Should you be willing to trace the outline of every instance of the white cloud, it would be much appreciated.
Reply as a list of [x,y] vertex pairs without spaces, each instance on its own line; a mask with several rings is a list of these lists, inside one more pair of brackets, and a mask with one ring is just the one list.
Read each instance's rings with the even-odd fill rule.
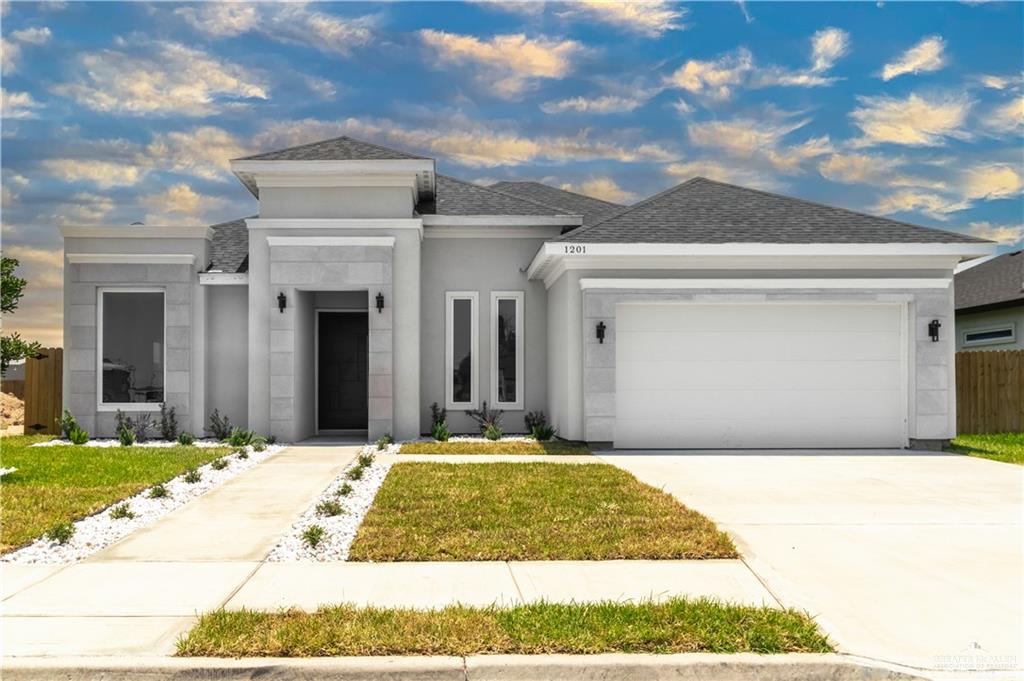
[[754,169],[740,162],[728,163],[710,159],[702,159],[687,162],[675,163],[666,166],[665,173],[679,181],[683,181],[696,177],[704,177],[712,180],[734,184],[742,186],[767,190],[777,190],[781,186],[774,174],[769,171]]
[[16,70],[21,56],[23,44],[37,46],[45,44],[50,40],[52,34],[48,27],[37,27],[18,30],[11,32],[8,37],[0,37],[0,72],[4,75],[10,75]]
[[1010,198],[1024,191],[1024,182],[1019,171],[1013,166],[1009,164],[994,163],[977,165],[967,169],[963,174],[961,186],[963,195],[970,199],[981,199],[990,200]]
[[308,89],[322,99],[327,100],[333,99],[337,94],[337,90],[334,84],[329,80],[315,76],[307,75],[302,77]]
[[57,205],[57,212],[51,217],[59,225],[82,224],[94,224],[101,223],[115,208],[114,202],[110,198],[84,192],[80,192],[73,195],[70,201],[64,202]]
[[246,155],[249,150],[237,137],[225,130],[214,126],[200,126],[187,131],[163,133],[154,136],[142,155],[147,166],[191,175],[207,179],[217,179],[226,175],[229,171],[229,160]]
[[850,47],[850,40],[848,32],[833,27],[829,27],[816,32],[812,38],[812,56],[811,71],[818,73],[830,70],[838,59],[848,54]]
[[800,173],[803,162],[829,153],[833,150],[828,137],[811,138],[799,144],[784,146],[783,141],[788,135],[807,124],[808,120],[787,120],[784,115],[773,112],[761,119],[741,118],[694,123],[688,126],[688,134],[691,142],[698,147],[718,149],[730,156],[767,165],[786,174]]
[[888,143],[912,146],[941,146],[948,137],[966,139],[970,136],[963,128],[973,103],[965,96],[950,94],[940,97],[936,96],[928,97],[913,93],[903,100],[884,96],[858,98],[861,106],[849,114],[863,133],[863,138],[855,141],[856,145],[862,146],[883,143]]
[[158,41],[135,48],[132,52],[110,49],[82,54],[78,60],[80,72],[72,81],[55,86],[53,91],[96,111],[135,115],[158,114],[176,114],[190,116],[203,116],[217,113],[230,104],[237,104],[247,99],[268,99],[267,87],[259,76],[244,68],[179,43]]
[[669,31],[685,29],[685,25],[682,21],[688,13],[687,9],[673,2],[662,0],[637,0],[625,1],[603,0],[578,0],[565,6],[558,16],[571,16],[582,15],[600,23],[604,23],[649,37],[656,38]]
[[905,52],[894,62],[885,64],[882,71],[882,79],[888,81],[901,75],[937,71],[948,63],[944,54],[945,43],[942,37],[937,35],[924,38]]
[[740,48],[735,51],[721,56],[715,60],[705,61],[692,59],[687,61],[668,78],[668,84],[686,91],[713,99],[724,100],[730,98],[734,88],[743,83],[754,67],[752,54],[745,48]]
[[994,129],[1006,132],[1013,132],[1024,127],[1024,95],[1016,95],[1009,101],[995,108],[985,120],[986,125]]
[[986,221],[978,221],[969,223],[967,232],[973,236],[998,242],[1003,245],[1013,246],[1021,243],[1024,239],[1024,224],[996,224]]
[[947,183],[941,180],[915,176],[903,172],[902,168],[906,163],[904,159],[856,153],[832,153],[818,164],[819,173],[828,180],[851,184],[865,184],[878,186],[913,187],[942,191],[948,188]]
[[562,183],[561,188],[565,190],[579,193],[614,203],[631,203],[638,197],[634,192],[623,189],[611,177],[592,177],[577,185],[570,183]]
[[10,35],[13,40],[23,44],[44,45],[50,41],[52,34],[48,27],[34,27],[13,31]]
[[261,18],[255,5],[233,2],[211,2],[195,6],[177,8],[174,13],[183,18],[196,29],[211,36],[220,37],[233,37],[247,32],[257,27]]
[[140,180],[145,171],[137,165],[113,161],[91,160],[67,158],[42,160],[41,165],[49,174],[58,179],[69,182],[80,181],[89,181],[102,188],[132,185]]
[[980,77],[980,81],[984,87],[991,88],[989,89],[1003,90],[1010,86],[1012,82],[1009,78],[987,74]]
[[28,92],[13,92],[0,87],[0,117],[7,119],[34,118],[36,114],[34,110],[40,106]]
[[0,72],[4,75],[9,75],[15,71],[21,55],[21,49],[19,45],[0,36]]
[[206,221],[202,219],[204,213],[220,207],[223,203],[223,199],[197,193],[184,183],[179,183],[169,187],[166,191],[141,197],[139,203],[153,212],[147,214],[144,221],[147,224],[164,224],[201,223]]
[[613,95],[604,95],[592,98],[577,97],[544,103],[540,108],[547,113],[559,113],[570,111],[581,113],[587,113],[602,114],[628,112],[635,110],[646,103],[647,99],[640,97],[628,97]]
[[875,212],[887,215],[895,213],[908,212],[918,212],[938,220],[948,220],[950,213],[966,210],[972,206],[971,202],[931,193],[911,190],[901,190],[882,198],[874,208]]
[[680,116],[685,116],[694,112],[694,107],[681,98],[673,102],[672,106]]
[[471,36],[424,29],[419,32],[420,40],[436,53],[441,62],[470,65],[478,69],[478,81],[485,85],[498,96],[506,98],[517,98],[539,78],[556,79],[566,77],[573,69],[573,59],[583,52],[582,44],[572,40],[555,40],[544,37],[529,38],[524,34],[500,35],[484,40]]

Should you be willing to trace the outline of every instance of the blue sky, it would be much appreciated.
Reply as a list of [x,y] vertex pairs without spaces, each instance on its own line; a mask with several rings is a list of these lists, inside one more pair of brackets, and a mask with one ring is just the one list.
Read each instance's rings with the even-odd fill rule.
[[256,202],[226,169],[231,157],[344,134],[436,157],[440,171],[473,181],[535,179],[627,204],[698,174],[998,240],[1007,249],[1022,244],[1024,15],[1021,3],[596,3],[350,3],[290,4],[3,3],[2,143],[3,249],[21,260],[31,283],[21,308],[4,326],[48,343],[59,343],[61,255],[57,227],[62,224],[211,223],[253,214]]

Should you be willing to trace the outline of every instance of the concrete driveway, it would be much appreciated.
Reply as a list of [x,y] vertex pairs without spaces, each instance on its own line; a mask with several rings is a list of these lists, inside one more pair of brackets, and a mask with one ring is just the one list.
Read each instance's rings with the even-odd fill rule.
[[604,452],[600,457],[671,493],[687,505],[708,515],[733,536],[748,565],[784,605],[804,609],[813,614],[843,652],[931,670],[998,669],[1024,666],[1022,612],[1024,601],[1024,467],[955,455],[897,451],[843,452],[761,452]]

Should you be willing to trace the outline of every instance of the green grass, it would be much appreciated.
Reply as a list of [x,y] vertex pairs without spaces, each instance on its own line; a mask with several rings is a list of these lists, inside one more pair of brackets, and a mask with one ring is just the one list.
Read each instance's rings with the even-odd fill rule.
[[953,451],[963,454],[980,457],[1003,462],[1024,465],[1024,433],[998,433],[994,434],[961,435],[953,440],[950,447]]
[[442,442],[430,441],[410,442],[402,445],[398,454],[463,455],[492,455],[499,454],[522,455],[590,455],[591,451],[585,444],[555,440],[545,442],[531,441],[508,440],[504,441],[472,442],[468,441],[454,441]]
[[5,553],[29,542],[59,523],[76,520],[97,512],[118,501],[157,483],[166,481],[189,469],[202,465],[227,453],[227,448],[172,447],[168,448],[117,447],[107,448],[76,446],[31,447],[31,443],[49,440],[52,436],[11,436],[0,439],[0,466],[18,468],[16,472],[0,479],[4,520],[0,528],[0,553]]
[[707,518],[679,503],[670,495],[642,483],[625,471],[606,464],[508,463],[457,464],[406,462],[393,465],[353,542],[349,559],[363,561],[579,560],[715,558],[729,558],[737,556],[732,541]]
[[323,607],[314,613],[288,612],[217,611],[203,616],[194,628],[178,642],[178,656],[251,657],[266,656],[287,657],[421,655],[522,654],[675,653],[687,652],[740,653],[832,652],[833,648],[809,617],[797,611],[729,605],[713,601],[677,599],[662,603],[534,604],[505,609],[456,606],[430,611],[343,606]]

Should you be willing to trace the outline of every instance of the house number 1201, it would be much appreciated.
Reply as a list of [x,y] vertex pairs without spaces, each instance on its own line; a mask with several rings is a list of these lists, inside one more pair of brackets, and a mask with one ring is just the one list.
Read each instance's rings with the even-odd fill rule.
[[565,254],[586,254],[586,245],[565,245]]

